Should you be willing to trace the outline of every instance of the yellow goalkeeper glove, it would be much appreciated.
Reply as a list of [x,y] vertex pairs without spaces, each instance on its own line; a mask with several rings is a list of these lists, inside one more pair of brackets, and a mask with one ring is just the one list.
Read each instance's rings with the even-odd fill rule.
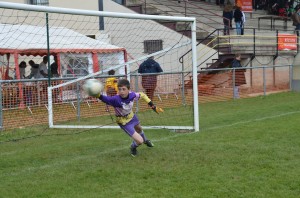
[[161,108],[154,105],[155,106],[151,107],[157,114],[164,112],[165,111]]
[[148,104],[152,109],[152,110],[158,114],[163,112],[165,111],[161,108],[154,105],[152,101],[151,100]]
[[101,94],[100,92],[99,94],[91,96],[93,97],[100,98]]

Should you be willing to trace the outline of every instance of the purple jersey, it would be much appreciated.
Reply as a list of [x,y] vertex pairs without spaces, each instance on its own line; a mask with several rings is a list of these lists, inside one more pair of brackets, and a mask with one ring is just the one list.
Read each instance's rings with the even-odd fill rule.
[[127,123],[132,119],[134,114],[133,114],[132,110],[134,102],[135,101],[139,100],[140,96],[140,94],[135,92],[129,92],[129,94],[127,98],[121,98],[121,96],[120,95],[110,96],[112,97],[108,96],[101,95],[100,98],[103,102],[114,107],[115,111],[115,115],[117,116],[117,123],[121,124],[123,125]]

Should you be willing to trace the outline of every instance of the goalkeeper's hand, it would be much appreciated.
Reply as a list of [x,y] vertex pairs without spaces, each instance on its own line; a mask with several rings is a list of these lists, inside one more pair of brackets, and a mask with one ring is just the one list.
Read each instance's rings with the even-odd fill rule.
[[92,95],[92,97],[100,98],[101,94],[102,93],[100,93],[96,95]]
[[154,105],[152,101],[151,100],[148,104],[152,109],[152,110],[158,114],[163,112],[165,111],[161,108]]
[[165,111],[161,108],[154,105],[151,107],[153,110],[154,111],[158,114],[163,112]]

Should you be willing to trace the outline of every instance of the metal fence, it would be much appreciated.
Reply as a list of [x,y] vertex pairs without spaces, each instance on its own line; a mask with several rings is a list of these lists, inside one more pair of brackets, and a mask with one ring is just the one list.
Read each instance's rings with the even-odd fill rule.
[[[287,65],[283,66],[266,66],[237,68],[233,69],[231,68],[203,70],[198,72],[198,87],[199,103],[218,101],[235,100],[241,98],[254,97],[260,95],[266,95],[269,93],[273,93],[291,90],[292,65]],[[0,105],[1,109],[0,114],[0,125],[1,129],[5,129],[16,128],[41,124],[47,124],[48,120],[48,109],[47,79],[41,80],[18,80],[0,81],[0,98],[2,102]],[[158,76],[156,89],[153,100],[164,107],[172,108],[172,106],[185,105],[192,105],[193,98],[192,77],[176,72],[178,73],[163,73]],[[78,114],[83,116],[75,106],[78,101],[77,87],[65,87],[62,89],[58,89],[52,96],[52,102],[59,104],[67,104],[77,110],[67,112],[67,118],[72,114],[76,117]],[[141,84],[141,77],[138,73],[130,77],[133,91],[143,91]],[[74,78],[55,78],[51,79],[51,86],[72,80]],[[97,102],[97,99],[89,98],[90,99],[82,102],[89,102],[88,106]],[[90,111],[88,116],[97,116],[99,112],[94,113]],[[100,80],[105,81],[105,76]],[[62,115],[60,119],[65,119]]]

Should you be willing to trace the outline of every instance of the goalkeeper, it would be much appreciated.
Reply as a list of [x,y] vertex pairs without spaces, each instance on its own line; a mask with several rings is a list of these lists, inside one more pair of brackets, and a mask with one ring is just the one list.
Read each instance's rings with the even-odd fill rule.
[[134,92],[130,91],[130,84],[128,80],[124,79],[120,79],[118,82],[118,91],[119,91],[117,95],[113,96],[98,95],[99,99],[105,103],[114,107],[116,117],[116,121],[120,127],[126,133],[133,139],[133,141],[130,148],[130,152],[132,156],[137,156],[137,147],[144,143],[149,147],[154,147],[153,143],[147,139],[140,124],[139,120],[132,110],[134,101],[136,101],[141,98],[157,113],[163,112],[163,109],[156,107],[148,97],[147,95],[141,92]]

